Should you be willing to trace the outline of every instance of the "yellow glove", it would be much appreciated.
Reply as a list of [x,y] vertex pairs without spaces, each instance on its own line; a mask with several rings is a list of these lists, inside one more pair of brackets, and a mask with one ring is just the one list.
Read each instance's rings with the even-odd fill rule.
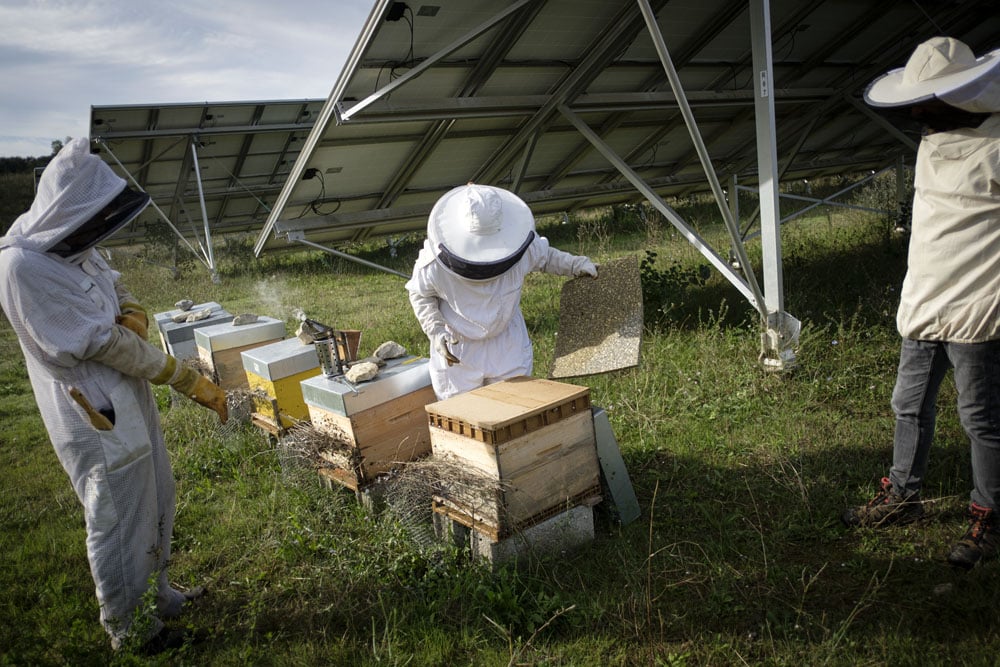
[[169,383],[176,390],[205,407],[214,410],[219,416],[221,423],[225,424],[228,418],[227,398],[225,391],[190,367],[184,365],[177,374],[176,379]]
[[121,325],[137,334],[145,341],[148,336],[148,317],[146,311],[137,303],[125,301],[120,305],[122,314],[116,317],[116,323]]

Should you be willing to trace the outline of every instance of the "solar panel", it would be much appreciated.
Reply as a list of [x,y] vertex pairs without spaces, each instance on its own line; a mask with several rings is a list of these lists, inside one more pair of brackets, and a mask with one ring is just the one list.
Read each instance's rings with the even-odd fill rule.
[[323,105],[323,99],[299,100],[204,103],[153,105],[92,106],[89,137],[97,144],[100,155],[122,176],[150,194],[155,203],[126,228],[107,241],[107,245],[125,245],[148,239],[150,226],[168,221],[188,239],[203,238],[207,227],[209,234],[260,231]]

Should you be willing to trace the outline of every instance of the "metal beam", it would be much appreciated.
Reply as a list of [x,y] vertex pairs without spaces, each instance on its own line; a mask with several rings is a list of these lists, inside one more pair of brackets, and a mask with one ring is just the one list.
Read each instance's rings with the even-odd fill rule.
[[519,0],[514,3],[460,37],[410,70],[405,74],[392,81],[340,114],[339,122],[344,123],[362,111],[369,105],[385,96],[419,76],[425,71],[452,53],[458,50],[474,40],[522,7],[537,0]]
[[[765,302],[739,235],[739,230],[726,203],[726,199],[690,107],[687,103],[682,84],[670,57],[666,44],[657,22],[655,13],[647,0],[637,0],[640,9],[672,90],[679,103],[679,107],[716,201],[732,240],[746,278],[746,284],[753,296],[751,302],[761,315],[764,320],[767,316]],[[726,263],[727,270],[730,265]]]
[[750,21],[753,56],[756,134],[758,185],[760,193],[760,211],[765,304],[768,312],[782,312],[784,308],[778,189],[778,171],[773,97],[771,91],[771,83],[774,79],[771,48],[769,0],[750,0]]
[[193,137],[189,144],[192,155],[192,161],[194,168],[196,181],[199,193],[199,199],[204,226],[205,244],[209,269],[213,283],[218,283],[220,282],[214,257],[214,250],[212,245],[212,241],[210,223],[207,212],[201,181],[200,169],[196,146],[197,140]]
[[665,217],[684,235],[687,240],[735,286],[754,308],[760,311],[762,303],[758,293],[713,249],[686,223],[676,211],[672,208],[633,170],[588,126],[575,114],[566,107],[562,106],[558,109],[596,149],[621,172],[624,177]]

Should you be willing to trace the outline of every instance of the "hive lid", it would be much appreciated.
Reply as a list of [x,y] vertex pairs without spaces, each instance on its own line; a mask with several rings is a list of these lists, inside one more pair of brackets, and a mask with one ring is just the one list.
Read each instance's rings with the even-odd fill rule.
[[241,352],[242,362],[245,370],[270,381],[274,381],[314,369],[319,368],[319,360],[314,344],[303,344],[298,338],[294,337],[246,350]]
[[559,409],[559,414],[552,417],[556,421],[564,417],[566,413],[589,407],[589,388],[540,378],[521,377],[507,380],[475,389],[425,406],[426,410],[436,425],[440,422],[458,422],[483,431],[498,431],[518,422],[537,416],[542,416],[551,411]]
[[283,339],[285,335],[285,322],[266,316],[260,316],[256,322],[239,326],[233,325],[231,320],[227,322],[201,328],[195,331],[195,340],[198,347],[212,352],[216,352],[236,347],[278,339]]
[[[231,319],[232,315],[215,302],[207,302],[201,304],[197,304],[187,311],[176,309],[154,314],[154,320],[164,339],[171,344],[194,339],[194,331],[199,328],[221,323]],[[193,322],[184,322],[176,323],[172,321],[172,317],[183,312],[193,313],[205,309],[212,309],[211,315],[207,318]]]
[[424,388],[431,385],[428,360],[422,357],[407,356],[388,361],[373,380],[351,385],[342,377],[329,378],[322,374],[302,381],[301,386],[306,405],[324,409],[339,415],[348,416]]

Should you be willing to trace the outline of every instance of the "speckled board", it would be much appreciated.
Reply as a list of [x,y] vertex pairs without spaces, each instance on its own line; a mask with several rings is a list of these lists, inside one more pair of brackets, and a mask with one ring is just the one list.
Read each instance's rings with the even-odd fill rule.
[[559,326],[550,378],[562,378],[590,375],[628,368],[638,365],[643,324],[643,308],[640,275],[637,257],[628,257],[599,265],[597,278],[581,277],[565,282],[561,293]]

